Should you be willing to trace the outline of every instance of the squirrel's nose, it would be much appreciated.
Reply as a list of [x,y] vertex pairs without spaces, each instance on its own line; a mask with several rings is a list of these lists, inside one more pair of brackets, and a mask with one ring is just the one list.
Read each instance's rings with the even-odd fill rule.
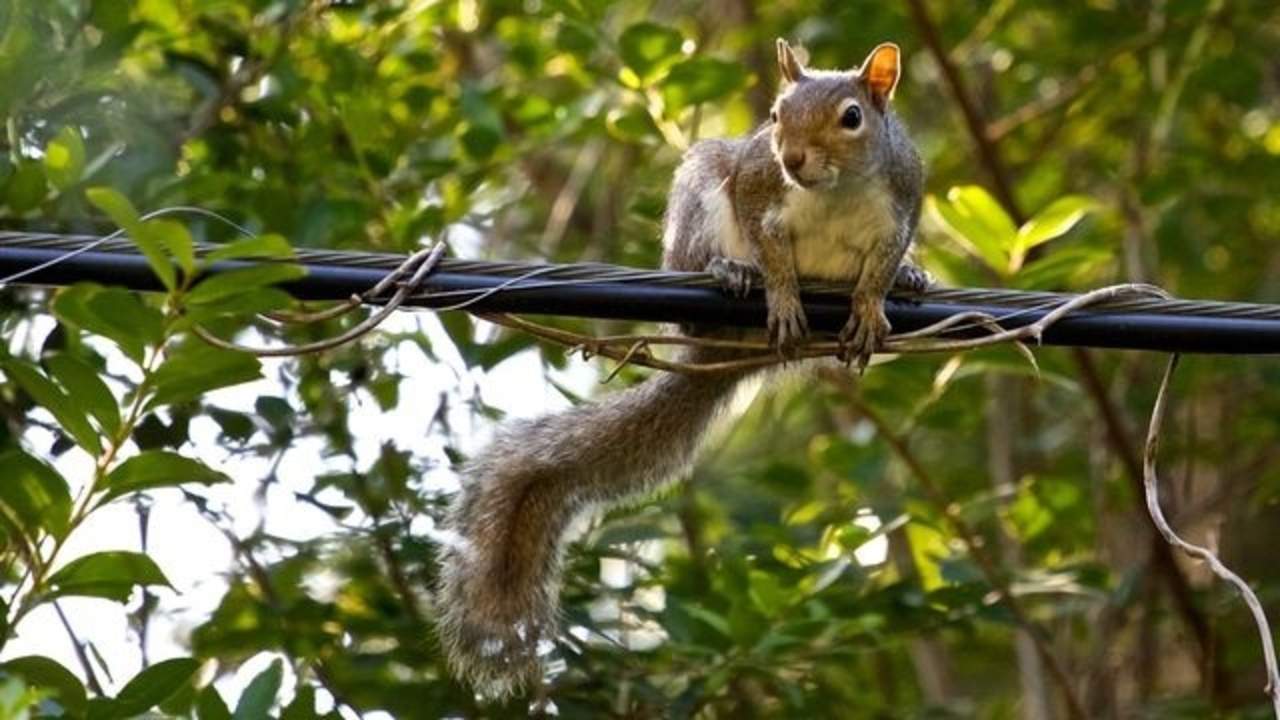
[[784,151],[782,159],[784,165],[789,172],[794,175],[802,168],[805,162],[805,151],[802,149],[788,149]]

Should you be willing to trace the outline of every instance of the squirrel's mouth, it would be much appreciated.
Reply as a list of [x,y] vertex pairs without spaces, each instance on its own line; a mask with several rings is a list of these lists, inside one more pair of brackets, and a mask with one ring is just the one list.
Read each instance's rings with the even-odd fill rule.
[[784,168],[782,173],[787,183],[794,186],[807,191],[829,189],[835,186],[838,180],[838,173],[831,170],[825,169],[816,177],[807,177],[803,174],[795,174]]

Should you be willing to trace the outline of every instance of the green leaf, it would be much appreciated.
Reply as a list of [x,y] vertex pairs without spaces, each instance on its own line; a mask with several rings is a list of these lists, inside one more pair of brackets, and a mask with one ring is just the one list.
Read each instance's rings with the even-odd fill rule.
[[196,285],[186,298],[187,304],[196,305],[218,301],[247,291],[297,279],[304,276],[306,272],[302,266],[288,263],[266,263],[234,270],[210,276]]
[[268,713],[273,704],[281,683],[283,670],[281,661],[277,659],[271,665],[256,676],[248,685],[243,692],[238,702],[233,715],[234,720],[257,720],[268,717]]
[[16,215],[20,215],[37,206],[44,200],[47,194],[46,178],[43,167],[39,162],[31,161],[23,161],[18,164],[16,169],[10,177],[6,189],[6,201],[11,212]]
[[158,345],[163,337],[163,317],[158,310],[141,302],[135,294],[119,288],[105,288],[87,282],[60,291],[54,299],[52,309],[61,320],[73,326],[108,338],[117,343],[125,354],[138,364],[143,362],[145,348],[149,345]]
[[292,256],[294,250],[289,243],[283,236],[276,234],[264,234],[264,235],[242,238],[227,244],[219,246],[204,256],[204,260],[210,263],[224,260],[252,258],[283,258]]
[[1009,273],[1010,255],[1015,244],[1017,230],[1008,215],[984,188],[977,186],[956,186],[949,190],[945,201],[930,196],[927,208],[948,233],[967,250],[982,260],[992,269],[1003,276]]
[[175,326],[180,329],[207,322],[216,318],[229,316],[249,318],[258,314],[285,309],[295,304],[293,297],[283,290],[269,287],[262,287],[226,296],[219,299],[188,307]]
[[711,58],[694,58],[674,65],[662,82],[662,91],[668,114],[673,114],[692,105],[722,98],[744,86],[746,75],[741,65]]
[[200,661],[192,658],[174,658],[153,664],[137,673],[121,690],[115,699],[115,709],[116,717],[134,717],[160,704],[180,691],[190,683],[201,666]]
[[315,710],[315,690],[313,686],[299,684],[296,690],[294,699],[281,711],[280,720],[317,720],[318,716]]
[[77,677],[61,664],[47,657],[35,655],[30,655],[12,659],[0,664],[0,672],[17,676],[26,681],[29,685],[49,691],[53,699],[72,716],[83,715],[87,700],[85,688]]
[[99,435],[89,422],[86,415],[72,399],[33,365],[23,360],[11,357],[0,361],[0,365],[8,376],[17,383],[41,406],[50,412],[57,421],[61,429],[67,433],[85,450],[96,456],[102,453]]
[[193,483],[207,485],[231,481],[229,477],[195,460],[165,450],[149,450],[126,460],[113,470],[106,478],[104,502],[129,493],[161,487],[170,487]]
[[176,287],[176,276],[173,266],[165,252],[165,243],[154,232],[145,230],[136,210],[126,197],[108,187],[94,187],[86,190],[86,196],[91,203],[107,214],[115,224],[126,232],[146,258],[153,271],[167,289],[172,290]]
[[638,142],[658,136],[658,131],[650,114],[643,107],[635,106],[631,106],[624,108],[613,108],[606,117],[606,128],[612,136],[625,142]]
[[49,592],[48,597],[69,596],[81,596],[98,597],[126,603],[134,586],[169,586],[168,580],[151,558],[144,554],[127,551],[103,551],[84,556],[70,562],[48,578]]
[[1056,200],[1027,222],[1018,231],[1013,257],[1020,260],[1028,250],[1067,233],[1096,206],[1092,198],[1076,195],[1069,195]]
[[176,261],[188,278],[194,276],[195,266],[194,242],[187,228],[179,222],[169,219],[152,219],[143,223],[138,232],[152,246],[164,248]]
[[649,22],[642,22],[630,26],[619,37],[619,52],[623,61],[635,74],[641,83],[647,84],[657,77],[681,56],[684,39],[681,33],[672,28]]
[[98,420],[100,426],[106,433],[113,434],[119,430],[120,418],[117,400],[95,370],[87,364],[69,353],[60,352],[44,357],[44,363],[50,373],[67,392],[69,396],[85,406],[89,413]]
[[85,164],[85,147],[79,132],[71,127],[65,127],[46,145],[44,163],[47,178],[58,190],[65,190],[80,180]]
[[172,403],[179,403],[194,399],[212,390],[258,379],[261,375],[261,363],[254,357],[245,353],[216,348],[199,341],[190,341],[174,350],[153,376],[155,394],[147,407],[153,408]]
[[231,720],[231,712],[219,693],[213,685],[208,685],[199,693],[196,709],[198,720]]
[[18,449],[13,449],[0,454],[0,510],[6,522],[29,539],[35,539],[38,530],[45,530],[56,536],[61,536],[67,530],[71,507],[71,497],[65,480],[53,469],[42,462]]

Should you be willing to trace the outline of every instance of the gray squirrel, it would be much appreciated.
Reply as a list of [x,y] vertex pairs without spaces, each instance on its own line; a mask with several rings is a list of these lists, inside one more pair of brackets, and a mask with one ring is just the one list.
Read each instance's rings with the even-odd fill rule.
[[[929,276],[904,260],[920,218],[924,173],[918,153],[889,106],[900,75],[900,50],[890,42],[875,47],[857,70],[833,71],[806,69],[785,40],[776,41],[782,84],[768,121],[747,137],[698,141],[687,151],[670,190],[664,230],[664,268],[709,272],[734,295],[762,285],[767,299],[769,337],[782,353],[792,352],[809,332],[797,285],[800,277],[852,282],[851,315],[839,336],[845,358],[862,366],[891,330],[882,306],[889,289],[924,290]],[[581,514],[631,499],[679,476],[690,465],[709,425],[743,379],[758,371],[730,370],[717,373],[661,373],[626,391],[552,415],[510,423],[462,470],[462,487],[452,502],[446,525],[453,538],[443,546],[437,600],[440,639],[452,672],[491,696],[508,696],[540,678],[540,644],[556,637],[561,569],[569,528]],[[692,347],[683,350],[681,361],[714,362],[735,357],[732,350]],[[682,331],[700,336],[717,331],[686,326]]]

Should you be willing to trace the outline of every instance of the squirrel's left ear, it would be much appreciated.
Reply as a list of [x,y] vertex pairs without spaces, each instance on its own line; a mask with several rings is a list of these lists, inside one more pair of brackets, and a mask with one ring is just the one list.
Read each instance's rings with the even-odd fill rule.
[[859,77],[866,85],[877,105],[883,109],[892,98],[900,76],[900,49],[895,43],[886,42],[875,47],[866,58],[859,71]]

